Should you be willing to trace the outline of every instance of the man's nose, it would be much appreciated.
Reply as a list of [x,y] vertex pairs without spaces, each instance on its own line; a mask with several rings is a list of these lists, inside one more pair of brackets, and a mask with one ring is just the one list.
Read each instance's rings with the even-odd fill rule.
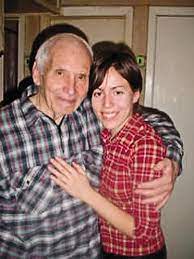
[[76,89],[76,78],[74,74],[72,74],[68,76],[68,79],[67,77],[63,80],[65,80],[64,84],[65,82],[65,86],[64,88],[66,89],[64,89],[68,94],[72,96],[73,95],[75,95]]

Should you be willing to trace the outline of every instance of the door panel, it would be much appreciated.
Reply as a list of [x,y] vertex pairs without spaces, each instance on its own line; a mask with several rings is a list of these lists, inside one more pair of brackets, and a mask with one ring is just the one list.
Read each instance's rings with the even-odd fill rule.
[[9,20],[5,19],[4,24],[5,22],[4,30],[5,40],[6,46],[5,44],[4,64],[4,101],[6,95],[9,100],[10,96],[8,95],[13,95],[14,90],[17,88],[17,83],[18,77],[17,79],[18,73],[18,21],[13,19]]
[[120,41],[124,41],[131,46],[132,38],[132,33],[133,9],[130,7],[66,7],[61,9],[61,13],[63,16],[51,18],[51,24],[59,23],[64,22],[70,23],[82,29],[88,36],[91,44],[93,44],[99,41],[106,40],[119,42]]
[[3,61],[4,45],[4,1],[2,0],[0,0],[0,103],[3,99]]
[[194,210],[193,200],[194,194],[194,190],[193,186],[194,180],[194,161],[193,157],[194,151],[194,143],[193,139],[194,125],[194,117],[192,113],[194,112],[194,89],[193,85],[194,79],[194,70],[193,66],[194,56],[194,8],[153,8],[150,8],[149,26],[148,49],[146,83],[145,104],[153,106],[167,112],[173,119],[177,127],[180,131],[184,144],[185,151],[182,176],[178,178],[173,195],[163,211],[162,216],[163,227],[165,231],[165,236],[167,241],[168,255],[169,259],[194,259],[194,250],[193,246],[194,242],[194,224],[193,220]]

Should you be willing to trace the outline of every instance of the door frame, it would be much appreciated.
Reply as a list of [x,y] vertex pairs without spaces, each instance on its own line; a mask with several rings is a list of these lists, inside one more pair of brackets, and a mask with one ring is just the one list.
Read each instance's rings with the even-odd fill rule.
[[25,17],[26,16],[22,15],[6,14],[5,16],[5,20],[7,19],[14,20],[18,21],[18,72],[17,70],[18,78],[18,84],[24,77],[24,53],[25,35]]
[[[24,77],[24,53],[25,35],[25,19],[24,15],[6,14],[4,16],[4,23],[6,19],[14,20],[18,21],[18,61],[17,80],[18,85],[19,83]],[[2,83],[0,89],[0,103],[3,99],[4,92],[3,83],[4,74],[3,69],[3,61],[2,63],[2,67],[1,71],[2,75],[2,79],[1,77]],[[4,39],[4,34],[3,37]]]
[[0,58],[0,103],[3,99],[3,84],[4,86],[3,81],[4,81],[3,78],[4,78],[3,74],[3,70],[4,54],[3,56],[4,50],[4,1],[2,0],[0,0],[0,51],[2,51],[2,54]]

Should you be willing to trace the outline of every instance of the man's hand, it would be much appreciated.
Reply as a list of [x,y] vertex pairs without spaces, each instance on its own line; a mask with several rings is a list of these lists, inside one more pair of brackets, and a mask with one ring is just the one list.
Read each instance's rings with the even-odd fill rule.
[[144,196],[143,203],[147,204],[148,203],[154,203],[156,204],[156,208],[159,209],[163,207],[167,202],[173,190],[175,182],[177,176],[179,171],[179,167],[178,163],[174,161],[167,158],[165,158],[157,164],[154,168],[154,170],[162,170],[163,172],[163,176],[158,179],[149,182],[145,182],[138,185],[138,187],[135,192]]

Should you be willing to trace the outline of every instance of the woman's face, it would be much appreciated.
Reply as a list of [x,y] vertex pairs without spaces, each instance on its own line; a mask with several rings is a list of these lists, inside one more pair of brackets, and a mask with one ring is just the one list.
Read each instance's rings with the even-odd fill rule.
[[111,67],[107,72],[103,81],[99,88],[95,89],[92,96],[92,104],[94,111],[99,119],[102,123],[104,127],[111,131],[111,134],[114,135],[123,127],[127,119],[132,116],[133,110],[133,106],[138,100],[140,95],[139,91],[133,92],[130,85],[127,80],[120,75],[115,69],[116,68]]

